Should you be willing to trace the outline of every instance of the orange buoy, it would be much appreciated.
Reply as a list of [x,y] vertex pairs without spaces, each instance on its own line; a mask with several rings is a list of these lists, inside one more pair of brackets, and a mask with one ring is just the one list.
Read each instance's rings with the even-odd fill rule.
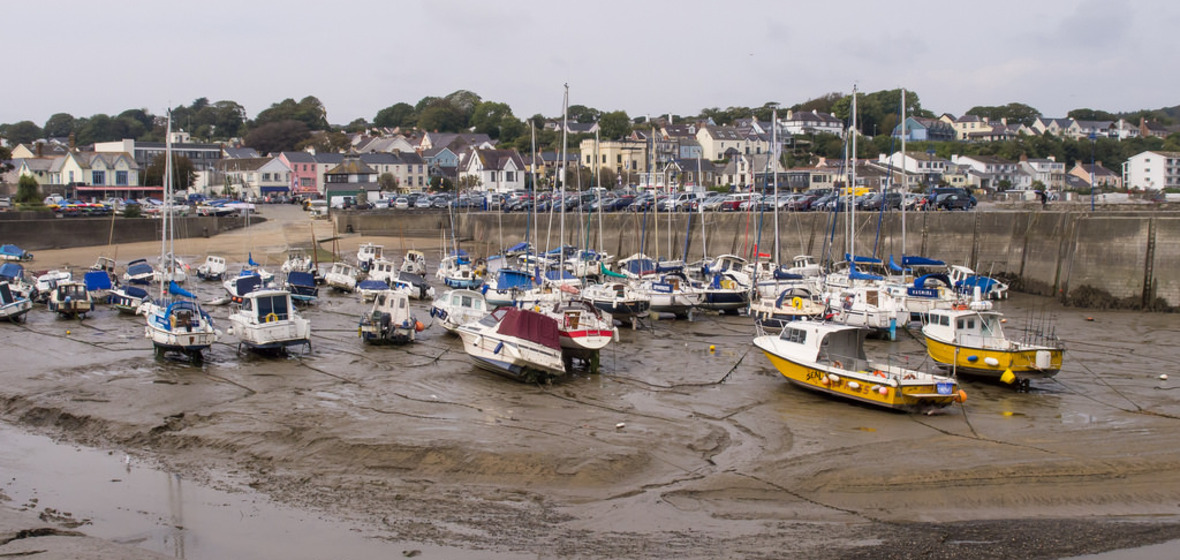
[[953,397],[954,402],[963,403],[967,400],[967,395],[964,390],[960,389]]
[[415,321],[415,331],[417,332],[421,332],[425,329],[423,323],[419,321]]

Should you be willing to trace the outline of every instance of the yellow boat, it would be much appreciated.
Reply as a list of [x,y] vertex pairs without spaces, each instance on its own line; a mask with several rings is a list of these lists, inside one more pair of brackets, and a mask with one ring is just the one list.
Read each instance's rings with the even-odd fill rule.
[[805,388],[862,403],[898,410],[915,411],[942,407],[966,400],[966,395],[952,378],[905,368],[895,363],[870,361],[865,357],[864,340],[868,330],[858,327],[805,320],[786,323],[779,335],[756,336],[754,343],[788,381]]
[[1002,325],[1003,313],[991,310],[990,301],[975,301],[969,306],[958,306],[954,309],[931,310],[922,331],[925,337],[928,355],[941,368],[952,372],[996,379],[1009,383],[1015,382],[1026,388],[1030,379],[1053,377],[1062,367],[1064,348],[1055,337],[1044,337],[1043,341],[1032,342],[1011,340],[1005,336]]

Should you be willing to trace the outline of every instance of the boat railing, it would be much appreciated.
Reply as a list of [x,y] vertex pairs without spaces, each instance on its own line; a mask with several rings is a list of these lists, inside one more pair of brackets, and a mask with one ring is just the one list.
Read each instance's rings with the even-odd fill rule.
[[829,354],[826,362],[837,368],[860,373],[873,375],[879,377],[883,380],[888,379],[901,379],[905,378],[906,373],[913,372],[913,365],[909,357],[901,355],[887,355],[884,360],[870,360],[866,358],[833,354]]
[[1010,346],[1009,341],[1002,337],[987,336],[978,334],[964,333],[960,333],[958,338],[960,346],[989,349],[1002,349]]

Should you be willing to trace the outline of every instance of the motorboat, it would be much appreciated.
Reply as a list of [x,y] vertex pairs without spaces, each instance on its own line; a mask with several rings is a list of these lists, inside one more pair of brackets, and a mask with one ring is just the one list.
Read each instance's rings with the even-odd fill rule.
[[129,262],[122,278],[124,284],[145,285],[149,285],[155,279],[156,271],[146,259],[137,259]]
[[581,296],[589,301],[597,308],[610,314],[613,318],[626,322],[630,322],[647,317],[651,304],[651,298],[640,291],[633,288],[628,282],[615,281],[587,286],[581,292]]
[[83,277],[83,282],[91,296],[92,300],[96,302],[107,302],[109,294],[113,287],[111,276],[106,270],[88,270]]
[[121,314],[138,314],[143,304],[151,301],[149,294],[144,288],[132,285],[123,285],[112,289],[108,295],[107,302]]
[[183,283],[187,280],[187,272],[191,268],[184,260],[169,253],[158,259],[158,265],[155,270],[154,279],[162,283],[174,282]]
[[370,302],[374,300],[377,294],[390,289],[390,285],[386,281],[382,280],[366,279],[356,284],[356,290],[359,294],[363,302]]
[[438,320],[444,329],[455,334],[459,326],[480,320],[489,313],[491,309],[485,299],[484,295],[478,291],[462,289],[452,289],[445,292],[433,301],[430,311],[430,315]]
[[352,292],[356,289],[358,274],[356,267],[342,261],[338,261],[333,263],[324,277],[324,283],[335,290],[342,292]]
[[756,324],[765,327],[780,328],[788,323],[805,319],[819,319],[825,316],[828,310],[821,296],[817,293],[808,288],[800,286],[786,289],[773,298],[762,298],[751,302],[749,313],[755,320]]
[[442,281],[450,288],[463,288],[467,289],[479,287],[483,282],[483,278],[476,273],[469,258],[463,253],[450,255],[444,258],[436,271],[436,277]]
[[195,295],[183,289],[175,282],[170,282],[166,294],[160,300],[146,303],[140,308],[146,317],[145,337],[151,340],[157,356],[170,352],[180,352],[196,360],[201,360],[203,351],[211,346],[217,341],[218,335],[211,316],[200,307]]
[[284,273],[297,272],[303,272],[314,273],[315,264],[313,259],[303,248],[289,248],[287,258],[279,269]]
[[970,295],[975,288],[979,288],[983,297],[994,300],[1007,298],[1009,286],[1005,283],[993,278],[975,273],[972,269],[959,265],[950,265],[948,269],[948,275],[954,288],[964,295]]
[[367,271],[367,279],[382,281],[387,283],[397,278],[399,273],[399,269],[396,263],[387,259],[382,258],[376,259],[371,262]]
[[383,258],[383,246],[372,243],[364,243],[358,246],[357,255],[358,266],[362,272],[368,272],[372,263],[377,260]]
[[641,293],[646,294],[650,301],[649,311],[659,313],[669,313],[679,317],[687,317],[699,306],[703,298],[703,292],[682,272],[669,272],[648,277],[640,283],[638,289]]
[[254,290],[244,295],[240,307],[230,314],[229,318],[232,325],[232,334],[238,337],[240,342],[239,349],[244,346],[251,350],[260,351],[282,352],[289,348],[301,346],[311,350],[311,331],[310,322],[299,315],[292,302],[290,293],[285,290],[273,289]]
[[0,320],[4,320],[12,322],[20,322],[25,314],[32,308],[32,301],[28,298],[11,289],[10,284],[6,281],[0,281]]
[[565,375],[564,364],[557,321],[550,316],[529,310],[505,307],[497,309],[478,321],[460,326],[456,331],[462,338],[464,349],[480,368],[520,381],[529,382],[543,382]]
[[365,343],[406,343],[414,341],[416,333],[421,331],[424,327],[413,315],[409,302],[409,297],[404,291],[388,289],[375,294],[371,311],[361,316],[358,330],[360,336]]
[[198,278],[208,281],[220,281],[224,279],[227,271],[227,263],[224,257],[209,255],[203,263],[197,267],[197,274]]
[[400,265],[399,272],[415,274],[421,276],[425,276],[427,269],[426,257],[422,251],[411,249],[406,252]]
[[73,277],[71,272],[67,270],[50,270],[36,277],[34,284],[35,299],[39,302],[47,302],[58,285],[64,283],[73,281]]
[[314,274],[308,270],[302,271],[295,270],[287,273],[286,280],[284,288],[289,291],[293,300],[297,302],[307,304],[314,303],[318,297],[318,286]]
[[253,291],[264,288],[273,287],[262,278],[256,271],[244,269],[239,274],[227,279],[223,282],[223,286],[233,303],[238,304],[242,303],[243,297],[247,294]]
[[591,372],[596,374],[600,350],[618,337],[618,330],[614,326],[613,317],[594,306],[592,302],[582,297],[568,296],[558,293],[557,299],[540,301],[532,305],[534,309],[555,319],[558,325],[560,345],[567,360],[575,358],[589,362]]
[[396,280],[411,285],[413,289],[410,294],[411,299],[432,299],[435,294],[435,290],[423,276],[415,273],[403,271],[399,271]]
[[18,298],[26,298],[32,301],[37,300],[37,290],[34,282],[29,280],[22,265],[17,263],[9,262],[0,264],[0,281],[7,282],[9,286],[9,290]]
[[904,411],[921,411],[940,408],[966,400],[966,395],[954,379],[904,367],[903,362],[890,359],[883,361],[871,360],[866,357],[863,343],[868,330],[858,327],[808,320],[787,323],[778,335],[760,335],[753,340],[754,345],[764,353],[776,369],[792,384],[827,395],[869,405]]
[[1027,389],[1030,380],[1048,378],[1057,374],[1062,366],[1065,347],[1049,326],[1029,331],[1020,339],[1011,338],[1005,333],[1003,313],[992,310],[989,301],[976,299],[969,304],[960,304],[951,309],[938,309],[930,312],[922,328],[928,355],[940,368],[955,373],[1000,380]]
[[59,283],[50,291],[47,304],[50,311],[55,312],[64,317],[71,318],[77,317],[82,318],[94,309],[94,303],[84,283],[71,280]]
[[31,261],[34,257],[33,253],[28,252],[12,244],[0,245],[0,261],[15,261],[20,262]]

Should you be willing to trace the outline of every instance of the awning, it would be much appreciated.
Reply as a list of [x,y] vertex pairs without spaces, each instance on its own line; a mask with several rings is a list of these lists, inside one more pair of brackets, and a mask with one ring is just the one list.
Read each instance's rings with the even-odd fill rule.
[[288,192],[289,188],[286,186],[260,186],[260,193],[283,193]]

